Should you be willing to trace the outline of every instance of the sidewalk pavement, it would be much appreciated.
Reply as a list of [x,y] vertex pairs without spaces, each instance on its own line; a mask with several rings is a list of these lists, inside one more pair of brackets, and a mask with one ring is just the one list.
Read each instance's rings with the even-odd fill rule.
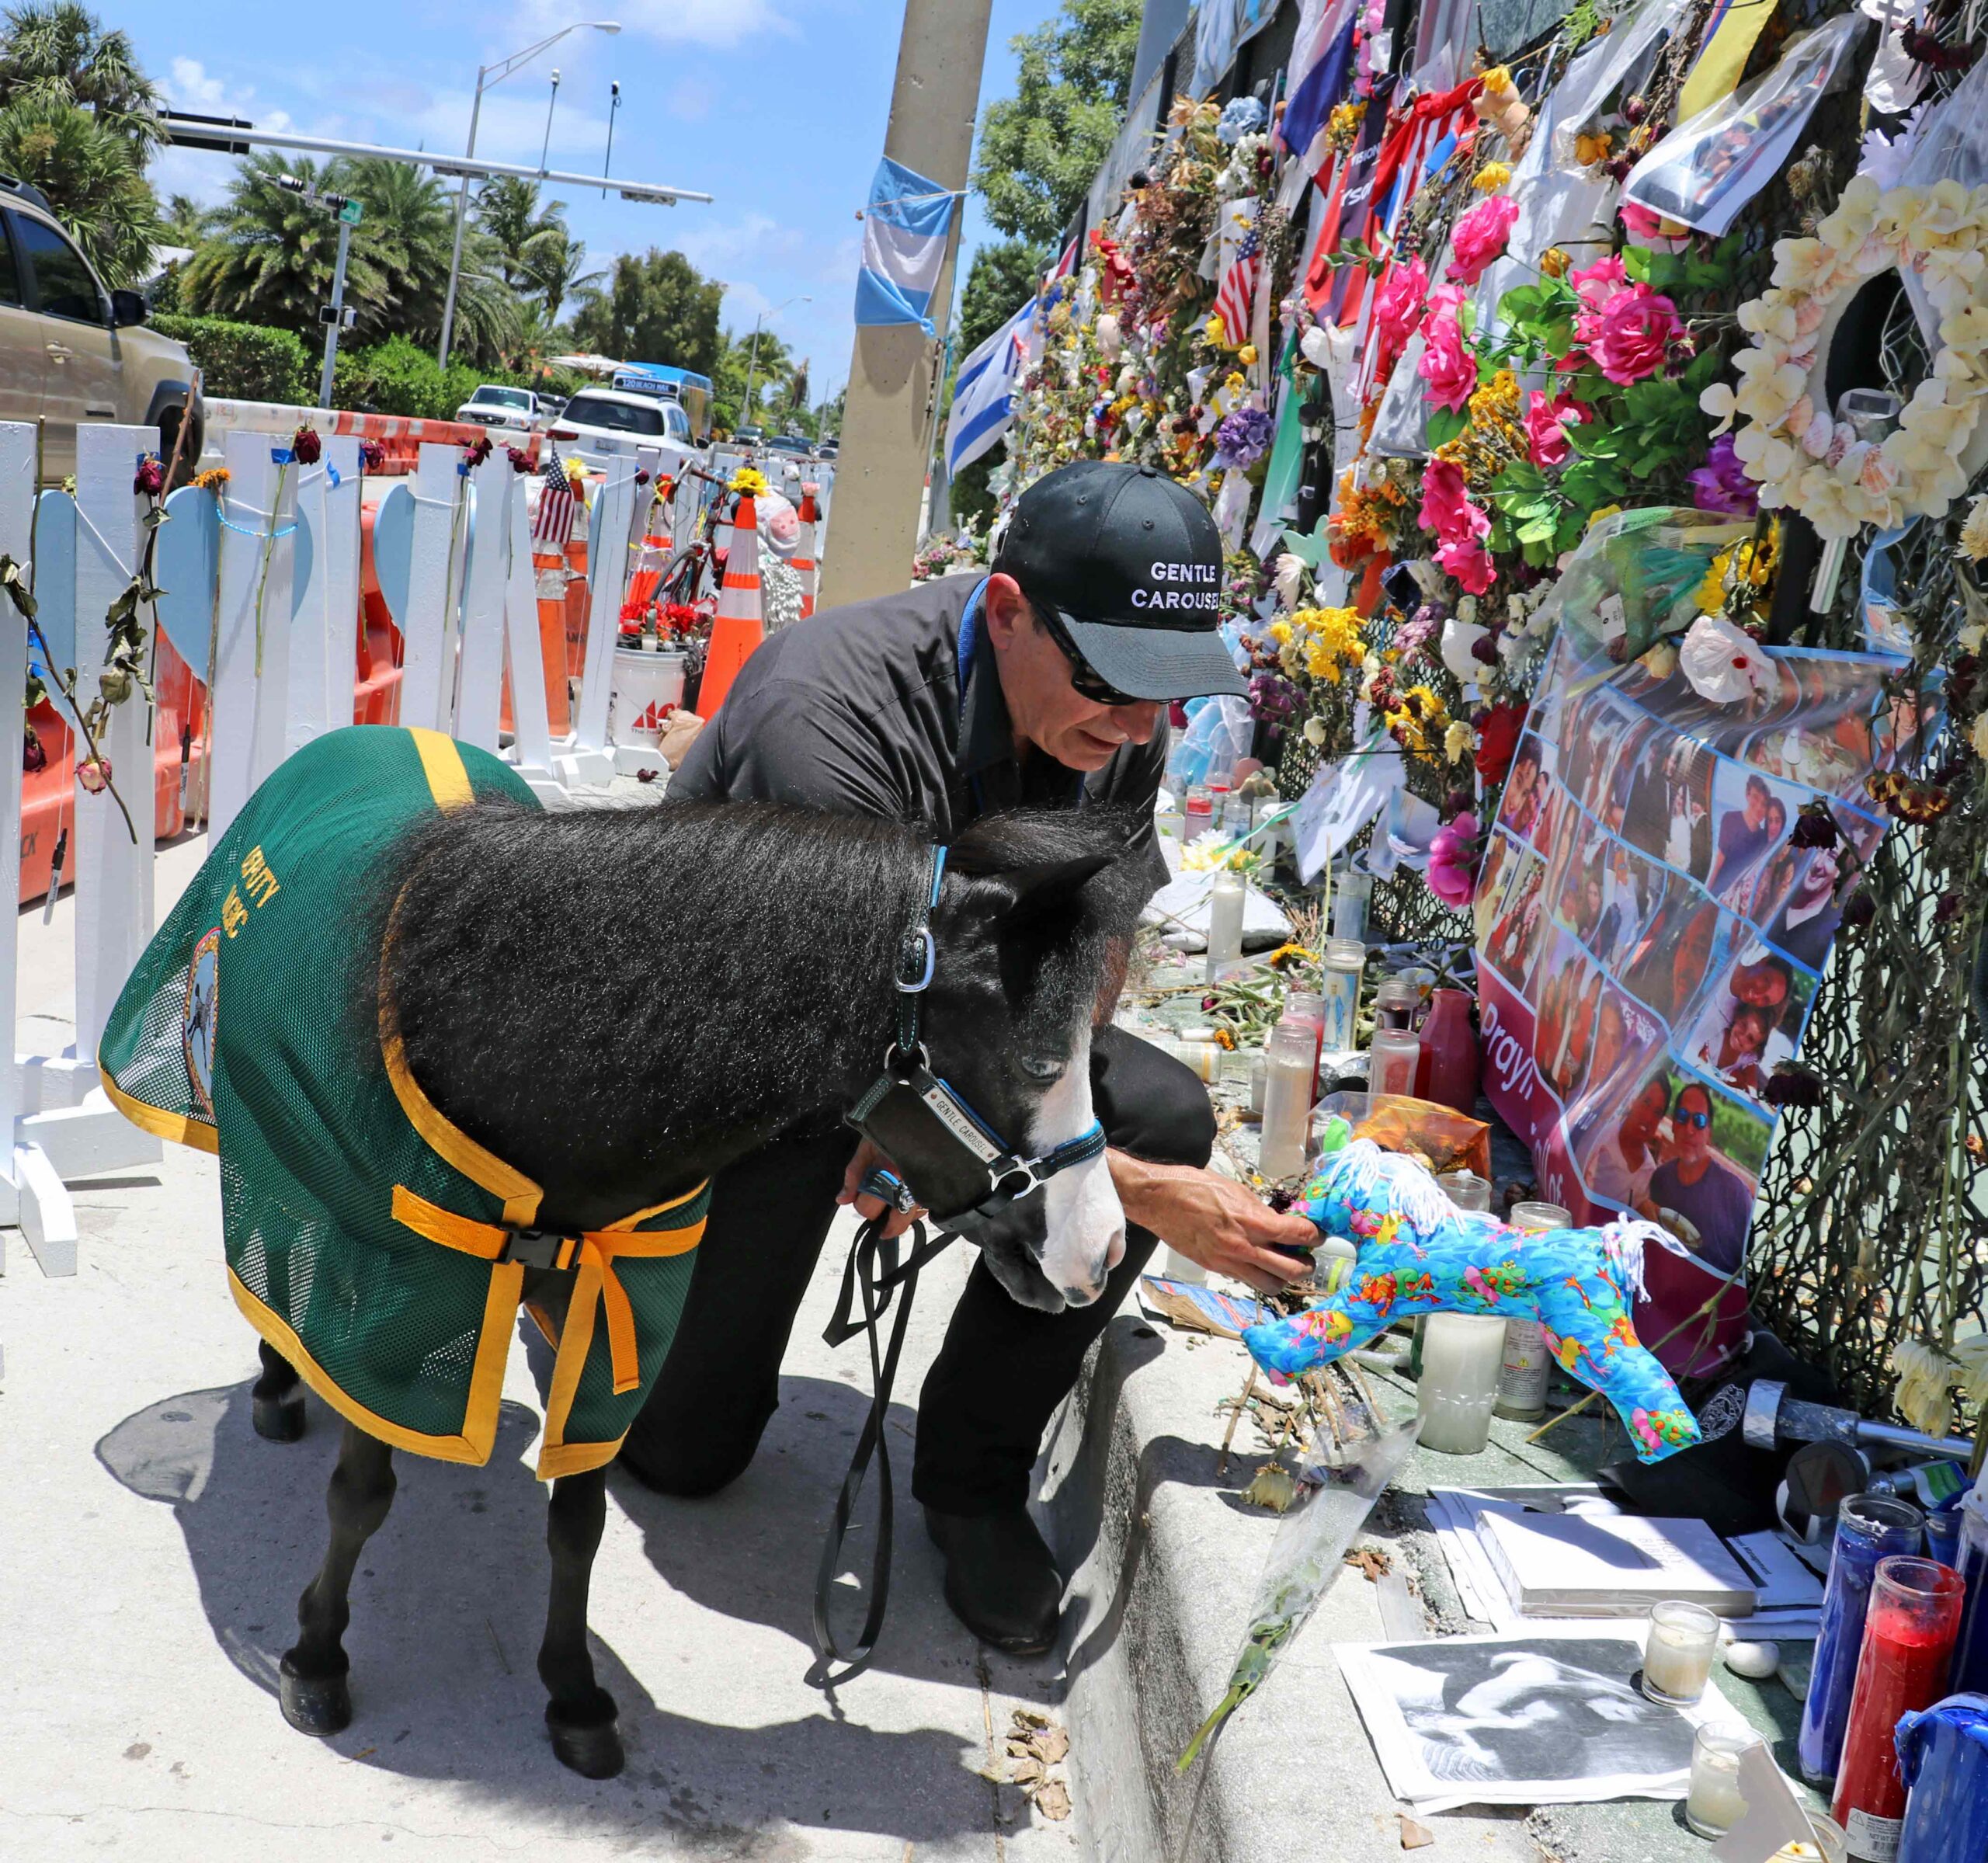
[[[171,1144],[162,1166],[78,1186],[81,1267],[74,1279],[46,1280],[16,1236],[0,1284],[0,1618],[7,1660],[0,1688],[0,1859],[35,1863],[106,1856],[156,1863],[343,1863],[365,1854],[433,1863],[653,1858],[804,1863],[1066,1863],[1078,1853],[1076,1822],[1048,1823],[1006,1778],[1006,1740],[1017,1706],[1058,1714],[1055,1664],[1019,1665],[982,1650],[950,1614],[908,1479],[916,1393],[970,1260],[952,1250],[925,1272],[888,1427],[900,1475],[891,1612],[875,1667],[830,1699],[808,1684],[810,1601],[823,1531],[867,1403],[868,1364],[859,1342],[832,1353],[820,1340],[850,1228],[839,1224],[796,1326],[778,1411],[749,1472],[715,1500],[677,1503],[614,1475],[589,1613],[601,1681],[618,1700],[630,1763],[613,1781],[582,1781],[552,1757],[533,1664],[548,1581],[543,1497],[530,1473],[546,1355],[513,1351],[497,1451],[483,1469],[398,1456],[398,1495],[354,1583],[350,1632],[355,1722],[328,1742],[288,1729],[273,1694],[277,1662],[294,1635],[294,1601],[324,1551],[324,1486],[336,1452],[338,1419],[313,1397],[304,1440],[284,1446],[255,1437],[248,1417],[255,1342],[224,1282],[215,1161]],[[23,916],[23,1041],[50,1053],[69,1040],[71,902],[44,927],[38,907]],[[161,856],[162,916],[205,851],[197,838]],[[852,1540],[851,1564],[867,1571],[867,1541]]]

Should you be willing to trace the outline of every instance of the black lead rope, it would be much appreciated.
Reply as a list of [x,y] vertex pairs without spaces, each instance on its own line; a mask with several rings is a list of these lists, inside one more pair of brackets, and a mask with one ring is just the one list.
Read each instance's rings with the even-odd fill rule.
[[[910,1207],[909,1191],[893,1177],[874,1171],[864,1185],[864,1194],[883,1197],[887,1208],[860,1230],[846,1264],[836,1311],[822,1336],[830,1346],[839,1346],[860,1332],[867,1336],[873,1380],[873,1400],[837,1500],[818,1572],[813,1603],[813,1639],[818,1661],[810,1680],[831,1689],[862,1673],[871,1660],[887,1610],[893,1542],[894,1489],[885,1427],[891,1396],[908,1326],[918,1271],[955,1239],[955,1232],[942,1230],[928,1238],[924,1222],[911,1225],[909,1253],[899,1262],[898,1239],[882,1233],[891,1215]],[[867,1613],[855,1646],[846,1649],[838,1641],[831,1623],[830,1607],[853,1511],[874,1458],[878,1465],[878,1510]],[[901,1289],[888,1345],[880,1351],[881,1323]],[[859,1295],[862,1317],[852,1317]]]

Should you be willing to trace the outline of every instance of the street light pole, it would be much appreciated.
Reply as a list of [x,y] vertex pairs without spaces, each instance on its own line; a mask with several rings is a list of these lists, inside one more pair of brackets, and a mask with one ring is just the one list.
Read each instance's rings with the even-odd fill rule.
[[561,75],[559,68],[554,67],[551,73],[551,90],[544,141],[542,144],[540,168],[542,171],[547,165],[549,152],[549,138]]
[[[610,111],[606,136],[606,153],[603,166],[603,176],[611,173],[612,146],[616,118],[621,105],[621,91],[618,81],[613,81],[610,85]],[[608,190],[604,186],[602,191],[602,199],[607,198]]]
[[[495,64],[479,67],[465,158],[474,157],[481,94],[486,87],[500,82],[571,33],[588,29],[613,35],[622,30],[617,21],[575,22]],[[460,186],[454,220],[452,255],[437,355],[438,363],[446,368],[448,360],[458,287],[470,181],[465,172]],[[540,170],[547,165],[542,151]],[[547,143],[549,147],[550,114],[548,111]]]
[[798,295],[784,301],[770,313],[763,313],[756,318],[754,335],[749,356],[749,374],[746,398],[746,412],[749,419],[752,409],[752,394],[756,365],[756,353],[762,327],[766,315],[777,316],[780,311],[795,302],[812,303],[812,295]]
[[328,316],[326,321],[325,346],[317,405],[327,410],[331,407],[335,367],[343,317],[343,294],[351,232],[360,214],[360,203],[355,200],[339,203],[339,231]]

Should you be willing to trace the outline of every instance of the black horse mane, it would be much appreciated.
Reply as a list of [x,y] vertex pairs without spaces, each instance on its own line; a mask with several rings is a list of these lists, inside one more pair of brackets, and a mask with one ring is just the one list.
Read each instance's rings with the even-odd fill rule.
[[[898,944],[930,874],[930,834],[923,828],[773,804],[666,805],[549,813],[492,803],[433,818],[403,843],[384,879],[395,901],[382,962],[382,1028],[401,1036],[413,1075],[447,1116],[502,1157],[547,1183],[547,1159],[563,1177],[610,1189],[638,1160],[738,1153],[809,1114],[833,1117],[891,1038]],[[1101,868],[1030,985],[1073,1017],[1081,994],[1097,990],[1107,937],[1123,933],[1137,905],[1116,871],[1128,825],[1107,812],[992,816],[972,825],[951,846],[948,873],[972,877],[1090,859]]]

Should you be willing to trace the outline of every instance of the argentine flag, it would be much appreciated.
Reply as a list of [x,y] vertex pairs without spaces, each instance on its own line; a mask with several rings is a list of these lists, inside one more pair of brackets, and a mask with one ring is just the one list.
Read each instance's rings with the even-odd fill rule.
[[879,163],[864,217],[863,249],[853,320],[859,325],[920,325],[928,335],[937,334],[927,311],[942,264],[956,194],[885,156]]
[[957,379],[947,428],[947,472],[952,478],[995,444],[1013,420],[1010,398],[1027,359],[1035,302],[1032,297],[963,361]]

